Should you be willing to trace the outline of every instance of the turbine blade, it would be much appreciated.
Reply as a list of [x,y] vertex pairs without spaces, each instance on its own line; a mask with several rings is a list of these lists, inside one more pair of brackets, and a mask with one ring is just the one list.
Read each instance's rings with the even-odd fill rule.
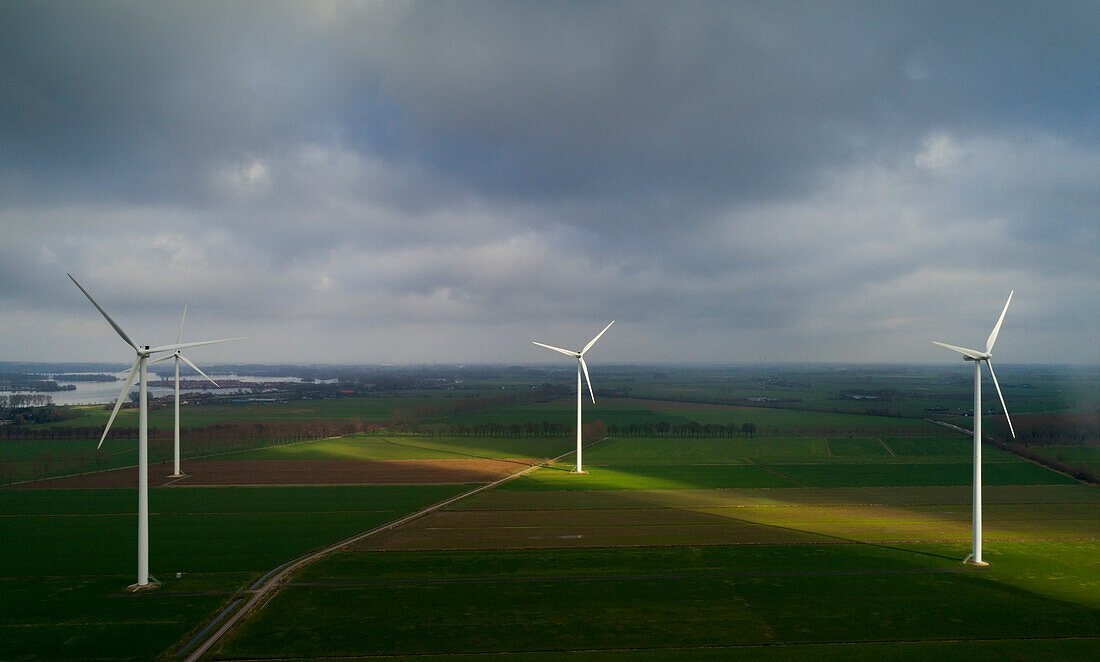
[[990,353],[996,340],[1004,318],[1014,293],[1014,289],[1010,294],[1003,310],[996,324],[987,340],[986,347],[986,353]]
[[149,350],[149,353],[168,351],[173,351],[192,347],[242,340],[246,339],[246,337],[237,337],[231,338],[214,340],[175,344],[156,347]]
[[934,344],[956,351],[969,357],[977,360],[986,358],[984,354],[978,351],[947,344],[935,341],[933,341]]
[[586,382],[588,386],[593,404],[595,404],[594,394],[592,388],[586,363],[582,356],[577,356],[578,360],[583,370]]
[[177,344],[181,342],[182,334],[183,327],[187,312],[188,306],[186,303],[181,320],[179,331],[177,337]]
[[91,302],[96,309],[100,312],[112,327],[124,341],[136,350],[138,350],[138,346],[125,332],[106,312],[82,286],[69,274],[67,274],[74,283]]
[[130,390],[137,376],[139,368],[140,357],[138,357],[133,364],[104,430],[99,443],[97,449],[101,447],[122,404]]
[[185,356],[181,354],[177,354],[173,356],[179,356],[184,362],[210,382],[216,387],[220,387],[217,383],[207,375]]
[[564,349],[533,341],[532,342],[537,345],[561,353],[574,358],[577,358],[581,355],[576,352]]
[[584,347],[581,351],[581,355],[588,351],[596,342],[610,327],[615,321],[612,321],[598,334],[588,343]]
[[154,360],[147,361],[147,365],[152,365],[166,361],[175,358],[176,354],[170,354],[165,356],[164,356]]
[[1005,402],[992,366],[990,361],[986,360],[987,366],[988,366],[996,389],[999,397],[1013,438],[1016,437],[1007,409]]

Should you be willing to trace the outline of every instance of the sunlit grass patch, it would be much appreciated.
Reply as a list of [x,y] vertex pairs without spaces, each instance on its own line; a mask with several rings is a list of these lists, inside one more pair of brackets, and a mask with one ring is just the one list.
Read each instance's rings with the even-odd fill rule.
[[571,474],[569,465],[558,464],[537,471],[509,482],[501,488],[507,490],[567,490],[674,489],[739,487],[781,487],[794,485],[757,466],[747,465],[684,465],[656,466],[648,465],[626,466],[608,466],[586,465],[587,475]]
[[[807,487],[914,486],[939,486],[966,485],[972,482],[972,467],[965,463],[923,463],[911,464],[889,463],[870,464],[791,464],[777,465],[773,468],[783,475]],[[1001,464],[991,463],[983,466],[983,485],[1071,484],[1075,482],[1070,478],[1036,465],[1025,463],[1011,463]]]

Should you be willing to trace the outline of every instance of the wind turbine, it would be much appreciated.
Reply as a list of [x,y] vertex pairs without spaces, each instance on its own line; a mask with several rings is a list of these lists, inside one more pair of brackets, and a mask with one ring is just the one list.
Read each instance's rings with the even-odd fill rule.
[[982,537],[981,448],[981,371],[980,366],[983,361],[987,364],[1013,438],[1015,438],[1014,430],[990,360],[992,350],[1013,295],[1014,289],[1010,293],[1003,310],[987,340],[984,352],[933,341],[935,344],[963,354],[964,361],[974,361],[974,398],[973,437],[974,441],[973,460],[973,496],[972,553],[965,561],[981,566],[988,566],[982,559]]
[[581,374],[583,369],[584,377],[589,389],[593,404],[595,403],[594,394],[592,390],[587,367],[583,356],[610,327],[615,322],[612,321],[578,352],[564,349],[533,341],[533,344],[546,348],[577,359],[578,364],[577,371],[577,449],[576,453],[577,459],[575,473],[581,474],[586,473],[582,469],[582,431],[581,427],[582,421],[582,393]]
[[71,275],[67,274],[74,283],[89,300],[121,338],[136,351],[136,357],[105,428],[97,449],[101,447],[120,408],[135,380],[139,378],[139,432],[138,525],[138,581],[130,586],[131,590],[138,590],[149,586],[148,561],[148,448],[147,365],[149,356],[156,353],[177,351],[186,348],[237,340],[241,338],[225,339],[174,344],[155,347],[136,344],[124,331]]
[[[179,364],[181,360],[216,387],[220,386],[188,359],[177,349],[171,355],[165,356],[149,362],[150,365],[173,359],[175,364],[174,397],[175,395],[174,420],[174,473],[169,477],[178,478],[183,476],[180,465],[180,405]],[[185,306],[177,339],[177,345],[181,341],[183,327],[187,311],[187,306]]]

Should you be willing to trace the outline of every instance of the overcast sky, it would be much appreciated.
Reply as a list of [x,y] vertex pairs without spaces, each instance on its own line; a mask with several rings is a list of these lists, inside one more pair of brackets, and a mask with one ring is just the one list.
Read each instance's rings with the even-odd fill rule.
[[832,361],[950,363],[960,359],[932,339],[981,349],[1011,289],[1016,291],[995,352],[1001,363],[1100,362],[1100,5],[1094,2],[650,2],[170,3],[0,2],[0,361],[131,361],[133,356],[64,274],[70,271],[139,343],[173,343],[184,304],[190,304],[184,341],[247,334],[249,342],[193,350],[196,362],[553,362],[561,358],[529,341],[579,348],[613,318],[617,322],[592,351],[592,362]]

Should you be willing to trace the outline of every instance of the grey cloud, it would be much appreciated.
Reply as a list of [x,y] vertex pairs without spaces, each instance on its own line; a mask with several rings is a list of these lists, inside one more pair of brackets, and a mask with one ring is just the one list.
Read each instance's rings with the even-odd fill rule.
[[[244,3],[4,3],[0,12],[0,275],[0,304],[25,316],[7,326],[32,347],[75,304],[63,271],[78,272],[136,325],[156,330],[187,300],[226,326],[270,340],[252,350],[265,360],[319,360],[359,332],[373,341],[331,352],[331,360],[413,360],[431,349],[442,360],[526,360],[528,347],[502,340],[543,331],[581,338],[615,316],[617,341],[602,350],[608,360],[738,360],[781,351],[820,359],[937,360],[926,340],[949,319],[966,328],[987,324],[972,300],[1020,288],[1019,327],[1050,346],[1064,345],[1096,308],[1100,153],[1095,115],[1100,13],[1093,4],[826,3]],[[91,325],[95,311],[81,309],[71,319]]]

